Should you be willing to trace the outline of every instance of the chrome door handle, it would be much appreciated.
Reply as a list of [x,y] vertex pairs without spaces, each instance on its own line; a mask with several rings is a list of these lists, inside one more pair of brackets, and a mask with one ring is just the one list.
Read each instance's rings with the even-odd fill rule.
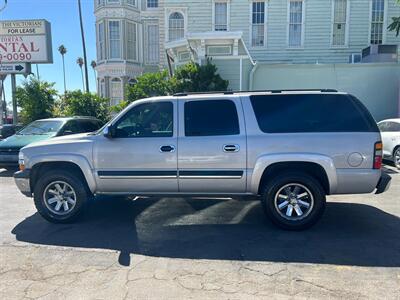
[[171,145],[163,145],[165,146],[160,146],[160,152],[175,152],[175,146]]
[[238,152],[240,149],[239,145],[233,144],[228,144],[223,146],[223,151],[226,152]]

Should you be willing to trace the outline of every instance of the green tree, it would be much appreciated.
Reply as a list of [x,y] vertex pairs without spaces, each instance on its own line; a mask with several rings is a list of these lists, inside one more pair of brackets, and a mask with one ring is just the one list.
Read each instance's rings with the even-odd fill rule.
[[54,88],[55,83],[51,83],[43,81],[39,81],[36,77],[30,77],[30,79],[23,82],[22,87],[18,87],[16,93],[17,103],[21,110],[20,113],[21,119],[24,124],[26,124],[38,119],[48,118],[53,116],[53,111],[55,104],[55,96],[57,95],[57,91]]
[[[400,32],[400,16],[398,17],[392,17],[392,22],[388,27],[389,30],[392,31],[396,31],[396,36],[399,36]],[[400,0],[397,0],[397,4],[400,5]]]
[[175,73],[173,78],[174,84],[173,84],[175,92],[197,92],[220,91],[226,91],[229,85],[229,81],[222,79],[220,75],[217,72],[217,67],[208,60],[205,65],[200,65],[197,63],[191,62],[177,69]]
[[147,73],[137,78],[137,82],[132,86],[129,86],[127,90],[127,102],[130,103],[136,100],[148,97],[156,96],[160,96],[167,95],[173,92],[174,90],[168,77],[168,73],[165,69],[164,71],[153,73]]
[[110,115],[109,114],[108,99],[102,98],[95,94],[89,93],[85,93],[80,90],[74,91],[68,91],[64,97],[60,98],[58,105],[58,114],[62,116],[92,116],[97,118],[105,122],[109,119]]
[[66,93],[66,79],[65,66],[65,62],[64,57],[67,52],[67,48],[63,45],[60,45],[58,49],[58,50],[62,57],[63,69],[64,88],[64,93]]

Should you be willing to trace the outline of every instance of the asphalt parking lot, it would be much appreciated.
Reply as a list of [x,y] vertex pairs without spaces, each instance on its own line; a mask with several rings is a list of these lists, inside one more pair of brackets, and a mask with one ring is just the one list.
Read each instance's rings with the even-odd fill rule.
[[101,198],[92,202],[84,218],[76,224],[56,225],[48,223],[37,214],[31,200],[20,194],[13,182],[12,172],[0,168],[0,299],[241,299],[301,298],[358,299],[400,299],[400,173],[392,167],[386,167],[386,171],[393,177],[390,191],[380,195],[350,195],[329,197],[325,216],[314,228],[303,232],[288,232],[275,228],[264,216],[258,201],[240,201],[229,199],[141,198],[137,199]]

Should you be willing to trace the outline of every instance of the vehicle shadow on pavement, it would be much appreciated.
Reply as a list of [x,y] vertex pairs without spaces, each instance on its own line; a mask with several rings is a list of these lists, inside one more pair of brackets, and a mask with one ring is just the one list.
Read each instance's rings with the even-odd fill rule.
[[301,232],[290,232],[281,230],[272,225],[265,217],[258,201],[241,201],[206,198],[201,199],[179,198],[141,198],[135,201],[119,198],[101,198],[90,204],[88,211],[82,220],[76,224],[58,225],[48,223],[36,213],[18,224],[11,232],[16,235],[17,240],[36,244],[75,247],[110,249],[120,251],[119,264],[130,265],[130,253],[162,257],[198,259],[239,260],[299,263],[311,263],[360,266],[400,267],[400,218],[368,205],[333,202],[328,202],[325,214],[321,221],[311,229]]
[[15,167],[4,169],[0,167],[0,177],[13,177],[14,173],[18,171],[18,167]]

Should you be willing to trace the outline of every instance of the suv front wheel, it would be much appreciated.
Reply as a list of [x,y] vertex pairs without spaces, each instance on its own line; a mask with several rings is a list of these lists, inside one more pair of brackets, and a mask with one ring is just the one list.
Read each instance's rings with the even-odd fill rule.
[[321,217],[324,211],[326,202],[325,193],[320,183],[314,178],[305,173],[291,173],[282,173],[273,179],[265,185],[261,199],[265,213],[270,218],[273,223],[286,230],[303,230],[308,228],[315,224]]
[[82,180],[77,176],[71,172],[67,171],[49,171],[41,176],[35,185],[34,192],[34,203],[40,215],[48,221],[54,223],[68,223],[73,221],[78,217],[79,217],[88,198],[88,194]]

